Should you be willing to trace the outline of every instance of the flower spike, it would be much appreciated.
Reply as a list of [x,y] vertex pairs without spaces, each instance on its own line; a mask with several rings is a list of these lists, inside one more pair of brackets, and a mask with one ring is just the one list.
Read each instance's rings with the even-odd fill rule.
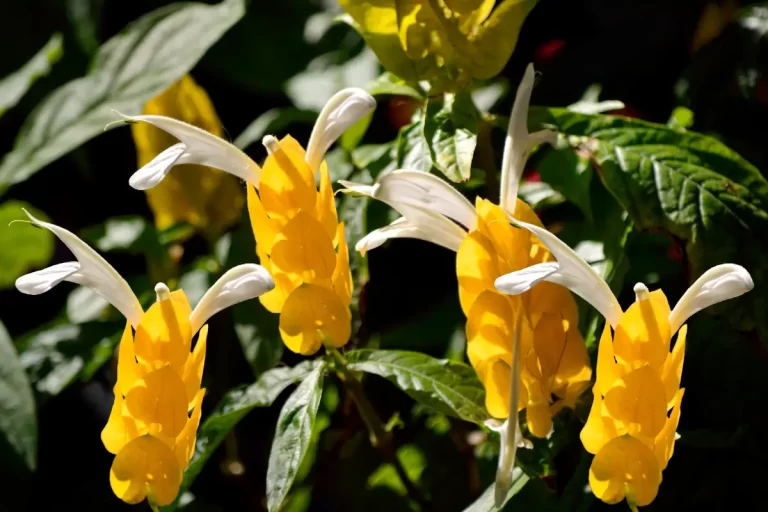
[[184,164],[197,164],[216,168],[234,175],[258,188],[261,171],[260,167],[237,147],[206,131],[181,121],[169,117],[154,115],[129,116],[119,113],[126,122],[146,122],[168,133],[181,141],[162,152],[149,163],[134,173],[129,180],[130,187],[139,190],[146,190],[152,188],[162,181],[174,166]]
[[533,147],[544,142],[554,145],[558,139],[556,133],[550,130],[542,130],[529,135],[527,126],[529,105],[535,78],[534,64],[529,64],[517,92],[510,117],[503,155],[501,174],[500,207],[514,215],[518,190],[528,155]]
[[78,237],[69,231],[53,224],[41,221],[24,209],[25,213],[33,225],[49,230],[63,242],[75,256],[77,261],[63,263],[21,276],[16,281],[16,287],[20,292],[30,295],[43,294],[64,280],[70,282],[88,287],[101,296],[119,310],[133,326],[137,326],[143,314],[143,309],[127,283],[112,266],[108,263],[95,251]]
[[496,289],[503,293],[514,295],[525,293],[542,280],[562,285],[583,298],[599,311],[615,329],[623,312],[616,298],[604,280],[566,244],[555,235],[543,228],[509,218],[511,223],[527,230],[536,235],[555,257],[557,261],[537,264],[527,268],[501,276],[495,282]]

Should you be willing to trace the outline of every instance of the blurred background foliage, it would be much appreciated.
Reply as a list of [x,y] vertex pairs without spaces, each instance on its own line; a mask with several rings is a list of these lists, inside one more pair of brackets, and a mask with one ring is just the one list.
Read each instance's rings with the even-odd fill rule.
[[[153,301],[152,285],[160,279],[184,288],[193,304],[223,270],[254,259],[254,244],[247,217],[226,233],[204,236],[185,224],[157,230],[145,197],[127,186],[127,178],[138,168],[136,150],[128,128],[105,131],[98,116],[91,136],[18,179],[8,176],[9,161],[0,164],[0,358],[13,358],[12,339],[34,395],[37,419],[15,438],[0,437],[0,510],[128,510],[111,492],[107,477],[111,459],[98,437],[110,411],[115,370],[113,355],[125,322],[88,290],[61,286],[38,298],[21,295],[12,288],[14,279],[26,270],[69,259],[66,249],[41,230],[4,228],[26,208],[75,232],[99,250],[127,278],[145,306]],[[525,65],[533,61],[540,74],[532,104],[560,107],[602,99],[620,100],[616,114],[704,133],[722,141],[760,170],[768,169],[765,121],[768,111],[768,4],[729,0],[639,1],[541,0],[525,22],[515,52],[499,77],[473,92],[475,105],[504,119]],[[202,31],[196,41],[146,60],[160,70],[184,65],[174,52],[185,53],[192,78],[206,90],[223,125],[223,134],[259,162],[266,156],[258,141],[266,132],[306,139],[317,111],[335,90],[350,86],[369,86],[383,70],[352,28],[334,20],[341,10],[334,0],[251,0],[242,18]],[[284,510],[464,510],[493,482],[499,441],[477,427],[422,406],[384,379],[372,376],[363,381],[379,415],[393,426],[397,457],[430,505],[419,504],[404,488],[393,465],[368,444],[366,428],[338,382],[327,377],[310,447]],[[691,321],[683,384],[687,388],[676,449],[658,496],[648,510],[727,510],[738,496],[747,510],[763,506],[761,483],[767,480],[765,418],[760,405],[768,394],[763,300],[758,297],[743,321],[732,306],[729,321],[702,313]],[[637,211],[631,224],[598,178],[586,155],[562,149],[542,151],[531,159],[522,194],[551,229],[607,273],[624,306],[632,302],[631,285],[638,281],[664,289],[672,304],[688,286],[690,268],[732,251],[741,253],[757,281],[766,271],[762,244],[737,245],[725,227],[704,238],[705,257],[670,228]],[[284,350],[277,334],[277,320],[254,301],[213,317],[204,384],[208,389],[203,418],[216,408],[218,415],[201,437],[221,441],[206,464],[191,465],[198,476],[180,502],[184,510],[263,510],[270,443],[285,395],[235,388],[253,382],[274,366],[294,367],[302,359]],[[27,116],[52,91],[104,63],[99,48],[132,21],[169,3],[164,1],[34,0],[4,3],[0,23],[0,76],[7,77],[0,100],[0,153],[9,153]],[[440,358],[464,360],[464,319],[458,304],[453,253],[416,240],[397,240],[363,257],[353,255],[359,297],[357,329],[351,346],[414,350]],[[411,157],[408,127],[419,104],[413,91],[403,86],[397,94],[382,94],[372,119],[349,132],[328,156],[332,179],[369,179]],[[560,443],[553,437],[543,449],[519,454],[535,476],[507,505],[514,510],[595,511],[609,508],[584,490],[590,460],[578,442]],[[460,185],[470,198],[477,194],[494,199],[503,130],[492,131],[492,150],[474,161],[471,179]],[[388,208],[342,196],[339,208],[353,239],[391,220]],[[567,112],[532,110],[572,137],[600,130],[599,121],[569,121]],[[558,418],[558,434],[575,441],[588,411],[588,402]],[[596,319],[581,302],[586,341],[594,350]],[[103,92],[98,81],[75,104],[90,106]],[[284,387],[307,374],[285,371]],[[34,160],[23,154],[15,167],[34,168]],[[3,377],[23,387],[24,377],[17,374]],[[250,392],[247,411],[236,406]],[[51,112],[51,126],[66,113]]]

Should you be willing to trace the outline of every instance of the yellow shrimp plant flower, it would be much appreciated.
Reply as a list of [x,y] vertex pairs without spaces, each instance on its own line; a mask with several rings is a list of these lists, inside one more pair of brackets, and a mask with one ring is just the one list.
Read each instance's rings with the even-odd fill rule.
[[260,260],[274,278],[275,289],[259,298],[269,311],[280,314],[280,330],[283,341],[290,350],[307,355],[316,353],[324,342],[341,348],[351,336],[351,317],[349,309],[352,295],[352,281],[343,223],[338,222],[334,195],[324,156],[328,149],[343,132],[375,107],[375,100],[362,89],[350,88],[341,91],[332,97],[321,112],[314,127],[306,150],[290,135],[280,140],[268,134],[263,141],[269,155],[262,168],[236,147],[204,131],[175,119],[151,115],[126,117],[129,121],[150,123],[182,141],[159,155],[131,177],[129,182],[132,187],[142,190],[150,189],[160,183],[175,165],[181,162],[204,164],[228,172],[248,182],[248,207]]
[[[245,197],[237,179],[228,174],[205,168],[201,165],[191,165],[184,173],[176,173],[158,186],[147,191],[147,198],[158,228],[162,230],[182,222],[187,222],[205,234],[216,234],[239,220]],[[143,114],[173,117],[205,130],[218,137],[223,137],[223,128],[212,103],[205,90],[187,75],[163,92],[149,101],[144,108]],[[138,164],[142,167],[152,161],[156,156],[175,144],[176,140],[165,132],[147,123],[136,123],[131,128],[136,147]]]
[[340,4],[347,11],[347,20],[363,37],[385,67],[405,80],[429,80],[447,89],[459,89],[471,78],[486,79],[498,75],[511,56],[516,44],[523,22],[536,4],[535,0],[417,0],[340,0]]
[[[37,219],[26,212],[33,225],[50,230],[72,251],[77,260],[55,265],[20,277],[16,282],[17,289],[25,294],[38,295],[65,281],[89,287],[116,307],[128,320],[119,346],[117,380],[114,389],[115,398],[110,417],[100,436],[105,448],[115,456],[110,473],[110,483],[115,494],[123,501],[134,504],[148,498],[157,505],[168,505],[174,501],[179,491],[183,473],[193,455],[205,389],[201,385],[207,342],[207,319],[228,306],[262,295],[274,288],[274,281],[262,266],[251,264],[241,265],[228,271],[209,289],[193,310],[182,290],[171,292],[163,282],[156,285],[157,301],[145,312],[125,280],[94,250],[68,230]],[[193,349],[191,340],[199,330],[199,335]]]
[[[593,269],[557,237],[536,225],[516,220],[515,224],[538,238],[555,257],[555,261],[544,262],[503,276],[495,281],[498,291],[515,295],[535,290],[536,285],[562,285],[582,297],[599,311],[607,321],[599,343],[596,378],[593,388],[594,399],[588,420],[580,435],[585,450],[595,455],[590,469],[589,480],[593,493],[605,503],[617,503],[626,497],[631,506],[645,506],[655,500],[664,470],[673,454],[684,391],[680,387],[685,350],[686,320],[697,312],[716,303],[742,295],[754,287],[752,277],[743,267],[733,264],[718,265],[705,272],[686,292],[672,310],[661,289],[650,292],[641,282],[635,286],[636,301],[624,312],[608,286]],[[672,338],[677,332],[677,338],[671,350]]]
[[370,233],[355,246],[363,253],[392,238],[416,238],[432,242],[457,252],[456,264],[461,306],[467,318],[468,356],[486,390],[486,407],[490,415],[506,422],[492,421],[488,425],[502,432],[502,452],[498,474],[497,501],[502,501],[509,484],[516,446],[525,444],[517,426],[517,412],[525,409],[528,429],[534,436],[545,437],[551,432],[553,415],[563,406],[571,407],[590,382],[591,370],[587,353],[578,329],[578,314],[575,300],[567,290],[553,285],[543,286],[522,297],[510,297],[498,292],[493,284],[497,278],[510,272],[552,260],[552,255],[537,238],[510,225],[508,216],[513,215],[541,227],[541,223],[531,208],[517,197],[519,183],[530,150],[541,142],[554,142],[555,134],[548,130],[528,134],[527,115],[535,74],[532,64],[527,69],[515,99],[503,155],[500,206],[478,197],[474,206],[448,183],[433,175],[417,171],[397,170],[382,174],[372,186],[341,182],[349,191],[380,199],[403,215],[390,225]]

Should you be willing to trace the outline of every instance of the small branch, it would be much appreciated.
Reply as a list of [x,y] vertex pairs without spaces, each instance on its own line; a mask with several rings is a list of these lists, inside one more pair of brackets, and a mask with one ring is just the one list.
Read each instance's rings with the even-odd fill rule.
[[337,375],[344,384],[356,405],[359,413],[368,430],[371,443],[380,453],[386,461],[393,465],[407,492],[408,496],[419,504],[424,511],[433,510],[416,485],[409,478],[397,456],[395,443],[391,432],[387,430],[366,395],[361,382],[347,367],[347,362],[343,355],[334,347],[326,345],[326,350],[333,358],[336,364]]

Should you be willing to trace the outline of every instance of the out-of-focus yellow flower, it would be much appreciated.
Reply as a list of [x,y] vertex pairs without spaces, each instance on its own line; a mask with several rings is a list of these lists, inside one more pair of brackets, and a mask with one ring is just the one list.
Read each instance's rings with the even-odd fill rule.
[[535,0],[426,0],[339,0],[349,16],[348,20],[364,38],[386,69],[407,80],[431,80],[441,88],[460,89],[470,78],[485,79],[496,76],[508,61],[515,47],[524,20],[536,4]]
[[230,173],[248,182],[248,207],[260,262],[274,275],[275,289],[260,298],[270,312],[280,313],[280,330],[283,341],[290,350],[307,355],[317,352],[324,341],[339,348],[349,340],[351,333],[351,313],[352,281],[343,223],[338,222],[334,195],[324,156],[328,149],[343,132],[375,107],[375,100],[362,89],[350,88],[341,91],[332,97],[321,112],[314,127],[306,150],[291,136],[278,140],[270,135],[263,139],[269,155],[262,168],[236,147],[204,131],[167,117],[145,115],[125,118],[131,122],[145,122],[162,129],[181,141],[156,157],[133,175],[129,182],[135,189],[146,190],[156,186],[165,179],[180,158],[187,158],[183,163],[204,163]]
[[[710,305],[741,295],[754,288],[751,276],[743,267],[731,264],[717,265],[702,275],[683,296],[672,311],[662,290],[651,292],[641,283],[635,286],[636,302],[624,313],[608,286],[591,267],[555,236],[536,225],[518,220],[516,224],[538,238],[555,257],[555,261],[544,262],[503,276],[496,281],[496,288],[509,294],[520,294],[539,286],[563,285],[586,300],[605,316],[607,322],[599,343],[596,381],[593,387],[594,399],[588,420],[581,433],[581,439],[586,451],[595,454],[590,470],[589,480],[593,493],[605,503],[616,503],[626,498],[632,507],[648,505],[656,498],[663,472],[673,454],[684,389],[680,389],[687,329],[684,323],[693,314]],[[670,352],[671,341],[676,332],[678,337]]]
[[[110,417],[100,436],[107,450],[115,455],[110,474],[110,483],[115,494],[123,501],[134,504],[148,498],[157,505],[170,505],[178,494],[184,471],[193,455],[205,389],[201,388],[207,341],[207,320],[215,313],[234,304],[264,294],[275,286],[264,267],[252,264],[235,267],[223,275],[208,291],[193,311],[182,289],[171,293],[163,282],[156,285],[157,302],[145,312],[124,279],[100,256],[74,234],[58,226],[40,221],[28,214],[31,223],[54,232],[74,254],[77,261],[63,263],[20,277],[15,284],[20,292],[32,295],[44,293],[63,280],[89,287],[113,304],[127,319],[118,354],[117,381],[114,388],[115,398]],[[199,335],[193,349],[191,340],[199,330]]]
[[553,256],[535,236],[510,226],[510,215],[541,226],[539,219],[529,206],[517,198],[518,187],[529,152],[536,144],[555,141],[555,134],[547,130],[528,134],[527,115],[535,75],[533,67],[529,66],[518,90],[510,119],[502,166],[500,206],[478,197],[474,206],[455,189],[436,176],[417,171],[397,170],[382,174],[372,186],[342,182],[347,190],[383,201],[403,215],[390,225],[370,233],[355,246],[363,253],[393,238],[416,238],[432,242],[457,252],[456,265],[461,306],[467,318],[468,357],[485,388],[487,409],[490,415],[505,422],[493,421],[488,425],[502,433],[502,449],[497,476],[497,505],[503,500],[509,485],[517,445],[526,445],[517,426],[518,411],[525,410],[528,429],[534,436],[545,437],[552,429],[552,416],[564,406],[571,407],[592,379],[587,352],[578,329],[578,315],[575,300],[568,291],[553,285],[543,286],[522,297],[510,297],[496,290],[495,281],[504,274],[551,261]]
[[[240,219],[240,215],[245,199],[241,185],[234,176],[191,163],[183,173],[176,173],[161,184],[147,191],[147,197],[158,228],[162,230],[183,222],[189,223],[205,234],[214,235],[222,231]],[[205,90],[187,75],[146,104],[142,114],[147,115],[172,117],[198,127],[218,137],[223,137],[223,129],[212,103]],[[147,123],[137,123],[131,126],[136,147],[139,166],[144,166],[177,142],[171,135]],[[184,163],[185,157],[182,153],[177,164]]]

